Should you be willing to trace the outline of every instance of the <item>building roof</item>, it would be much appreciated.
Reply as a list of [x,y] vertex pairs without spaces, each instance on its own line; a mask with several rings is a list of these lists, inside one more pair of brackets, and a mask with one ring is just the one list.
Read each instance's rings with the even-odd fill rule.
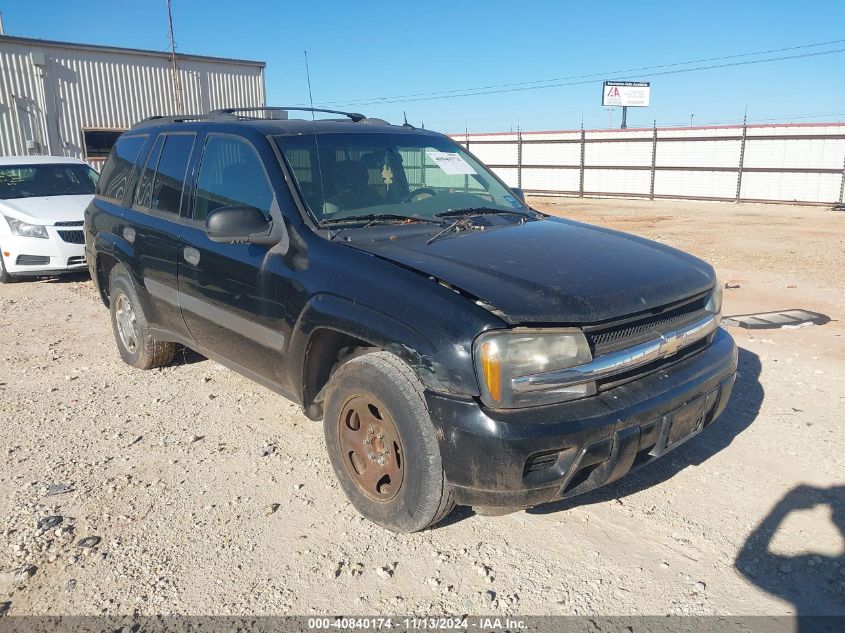
[[25,155],[23,156],[0,156],[0,166],[30,165],[43,164],[88,164],[83,161],[72,157],[39,155]]
[[[149,50],[68,42],[4,35],[0,35],[0,44],[6,42],[27,45],[35,47],[56,48],[131,54],[165,58],[170,59],[169,52]],[[266,62],[261,61],[186,54],[176,52],[176,60],[193,60],[222,62],[252,66],[263,68],[266,67]]]

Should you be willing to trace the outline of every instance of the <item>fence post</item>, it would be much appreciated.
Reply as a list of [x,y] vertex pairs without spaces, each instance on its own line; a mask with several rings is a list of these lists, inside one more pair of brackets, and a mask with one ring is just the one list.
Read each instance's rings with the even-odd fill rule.
[[420,159],[421,165],[420,163],[421,175],[421,184],[424,188],[426,185],[426,163],[425,159],[426,157],[424,148],[420,148]]
[[581,131],[580,154],[580,167],[579,190],[579,197],[583,199],[584,191],[585,160],[585,131],[582,123]]
[[841,183],[840,188],[839,204],[841,205],[845,204],[845,158],[843,158],[843,166]]
[[741,191],[745,149],[746,145],[747,127],[747,117],[744,116],[743,123],[741,142],[739,159],[737,181],[737,187],[736,191],[735,202],[740,202]]
[[[468,126],[465,130],[465,134],[466,148],[467,152],[469,152],[470,142],[468,132]],[[469,182],[468,175],[464,175],[464,192],[468,194],[468,188]]]
[[656,118],[653,124],[653,133],[652,156],[651,170],[650,191],[649,197],[652,201],[654,199],[656,164],[657,138]]
[[523,152],[521,130],[518,125],[517,150],[517,187],[521,189],[522,187],[522,150]]

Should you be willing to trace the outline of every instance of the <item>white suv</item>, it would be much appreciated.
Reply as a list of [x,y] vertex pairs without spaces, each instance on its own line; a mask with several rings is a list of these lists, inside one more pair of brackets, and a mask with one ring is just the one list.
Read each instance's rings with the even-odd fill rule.
[[0,249],[0,283],[7,283],[20,276],[48,275],[86,270],[83,224],[84,210],[93,197],[98,175],[87,163],[74,158],[47,156],[21,156],[17,157],[0,157]]

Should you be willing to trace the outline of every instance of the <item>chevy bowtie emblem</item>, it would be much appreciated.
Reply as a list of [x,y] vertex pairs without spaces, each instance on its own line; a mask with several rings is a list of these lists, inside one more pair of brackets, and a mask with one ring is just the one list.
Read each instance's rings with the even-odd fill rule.
[[681,338],[673,333],[662,334],[661,337],[662,341],[660,345],[660,355],[664,357],[670,356],[676,353],[681,345]]

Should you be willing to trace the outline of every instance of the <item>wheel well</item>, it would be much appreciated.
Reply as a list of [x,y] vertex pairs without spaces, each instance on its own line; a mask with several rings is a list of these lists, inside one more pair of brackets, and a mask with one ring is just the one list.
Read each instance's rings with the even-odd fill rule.
[[313,332],[306,348],[303,375],[303,406],[306,416],[314,420],[321,420],[323,412],[323,400],[324,390],[331,376],[336,369],[351,359],[364,354],[379,351],[379,348],[368,342],[350,335],[330,329],[318,329]]
[[109,307],[109,283],[111,271],[115,265],[119,263],[117,259],[110,255],[106,254],[99,254],[96,259],[96,266],[97,284],[102,302],[107,307]]

